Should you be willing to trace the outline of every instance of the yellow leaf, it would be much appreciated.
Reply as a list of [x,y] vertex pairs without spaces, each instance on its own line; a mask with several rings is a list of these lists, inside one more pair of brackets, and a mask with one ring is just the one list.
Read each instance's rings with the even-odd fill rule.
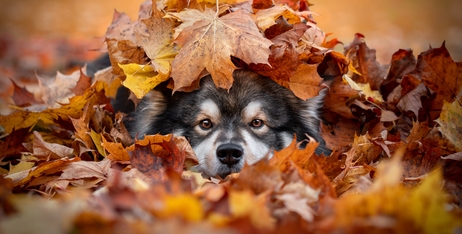
[[126,87],[132,91],[136,96],[136,97],[140,99],[149,92],[155,87],[162,82],[168,80],[169,76],[164,74],[155,72],[151,66],[132,63],[126,65],[120,64],[118,65],[122,68],[127,78],[121,83]]
[[27,156],[23,155],[21,158],[21,161],[16,165],[12,165],[10,161],[10,169],[8,173],[8,175],[19,172],[31,169],[35,164],[35,162],[30,162],[31,160],[30,161],[31,156]]
[[97,133],[92,129],[91,128],[90,136],[94,144],[98,151],[102,156],[106,157],[106,152],[102,146],[101,139],[102,141],[102,139],[101,135]]
[[185,220],[195,222],[201,221],[205,215],[200,202],[199,199],[190,194],[180,194],[182,195],[170,196],[165,196],[163,204],[163,209],[155,212],[157,216],[162,218],[181,217]]
[[457,151],[462,151],[462,108],[459,103],[455,100],[452,104],[445,101],[444,102],[440,116],[436,121],[441,125],[441,131],[446,138],[454,145]]
[[142,21],[146,26],[149,35],[145,35],[137,30],[136,33],[138,39],[140,43],[147,55],[150,59],[157,72],[164,74],[169,74],[171,70],[171,63],[177,53],[177,50],[172,41],[172,32],[174,25],[173,20],[169,19],[163,19],[164,13],[158,10],[155,1],[153,2],[151,17]]
[[254,226],[261,229],[270,229],[274,228],[275,221],[272,217],[266,204],[267,200],[267,194],[263,193],[258,196],[253,195],[251,191],[246,190],[244,191],[230,191],[229,197],[229,201],[230,211],[234,218],[241,218],[248,217]]
[[441,189],[443,181],[441,170],[439,169],[430,174],[411,194],[408,198],[410,205],[406,210],[411,219],[420,227],[424,230],[425,233],[454,233],[455,227],[462,225],[462,221],[450,213],[446,208],[447,198],[447,194]]
[[275,20],[280,17],[282,16],[283,17],[287,20],[289,24],[294,24],[300,22],[301,22],[301,20],[299,16],[295,14],[295,12],[290,8],[286,6],[278,5],[280,6],[274,6],[270,8],[258,11],[255,16],[256,16],[256,19],[258,27],[264,31],[265,30],[275,24],[276,24]]
[[360,91],[364,96],[365,94],[366,99],[372,98],[374,101],[383,102],[385,102],[384,101],[381,94],[377,91],[373,91],[371,88],[369,83],[365,84],[356,83],[356,82],[352,80],[347,74],[343,75],[343,79],[355,90]]

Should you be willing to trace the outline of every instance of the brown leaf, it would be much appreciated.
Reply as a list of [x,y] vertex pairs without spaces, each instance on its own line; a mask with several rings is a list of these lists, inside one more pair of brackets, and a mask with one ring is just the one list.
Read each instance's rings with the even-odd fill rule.
[[2,162],[6,157],[18,155],[22,152],[23,152],[27,149],[21,144],[26,140],[26,138],[29,134],[29,129],[25,128],[21,129],[19,129],[14,131],[7,136],[1,139],[0,142],[0,152],[2,152],[0,156],[0,162]]
[[299,56],[296,50],[296,47],[300,38],[303,34],[309,27],[304,24],[300,23],[294,25],[293,28],[273,38],[272,41],[274,44],[270,47],[271,53],[268,60],[270,64],[257,64],[253,63],[248,65],[251,69],[256,71],[260,74],[271,78],[275,81],[284,86],[289,88],[288,83],[290,79],[295,73],[298,67],[301,63]]
[[[251,16],[241,11],[233,12],[219,18],[216,17],[216,13],[212,9],[207,9],[203,12],[195,12],[201,17],[194,24],[184,29],[175,41],[182,46],[182,47],[172,63],[172,77],[175,83],[174,91],[191,86],[205,68],[210,73],[216,86],[221,88],[228,89],[231,87],[233,81],[232,74],[235,68],[231,60],[231,56],[235,56],[247,63],[268,63],[268,59],[270,52],[269,48],[272,43],[261,35]],[[181,15],[178,15],[182,20]]]
[[345,47],[345,54],[352,60],[353,64],[356,69],[361,75],[354,74],[352,79],[358,83],[369,83],[373,90],[378,90],[387,72],[389,65],[382,65],[376,61],[376,51],[373,49],[369,49],[366,44],[363,36],[357,33],[353,42],[349,45]]
[[301,64],[293,75],[289,81],[289,89],[298,97],[303,100],[306,100],[318,96],[322,88],[321,84],[323,80],[317,73],[317,65]]
[[112,38],[107,38],[106,41],[108,48],[108,54],[111,62],[112,68],[112,72],[116,75],[121,76],[125,76],[123,71],[118,64],[126,64],[133,63],[142,64],[146,64],[146,60],[145,51],[140,47],[132,42],[128,40],[119,40]]
[[252,190],[255,194],[259,194],[272,189],[277,185],[282,182],[281,173],[278,168],[270,164],[267,159],[263,159],[252,165],[245,164],[240,173],[238,179],[231,179],[231,184],[235,189],[242,190]]
[[147,176],[154,181],[161,181],[166,179],[166,174],[169,169],[177,173],[182,173],[185,159],[185,152],[180,151],[174,141],[173,135],[164,135],[166,136],[158,135],[153,135],[147,136],[142,140],[138,140],[131,146],[127,148],[130,152],[132,166]]
[[107,29],[105,36],[107,38],[113,38],[119,41],[125,40],[130,41],[133,43],[137,43],[136,38],[134,30],[134,25],[138,23],[136,22],[132,22],[130,18],[127,14],[118,12],[117,10],[114,10],[113,20],[112,20],[111,24]]
[[176,48],[173,44],[172,39],[172,30],[174,25],[172,20],[163,18],[165,15],[163,12],[157,9],[156,1],[153,1],[151,12],[151,17],[142,21],[146,26],[148,33],[147,35],[142,32],[136,31],[136,35],[140,44],[143,48],[147,55],[151,60],[152,65],[157,72],[164,74],[169,74],[171,70],[171,63],[175,56],[177,52]]
[[51,175],[56,174],[54,173],[60,172],[64,169],[66,165],[73,162],[80,161],[80,158],[76,157],[72,159],[64,158],[60,159],[43,163],[38,166],[30,171],[29,174],[24,177],[25,178],[21,178],[17,181],[14,181],[15,185],[15,187],[20,187],[24,186],[28,184],[33,180],[42,176]]
[[431,49],[420,54],[417,63],[416,70],[419,74],[422,80],[429,89],[436,93],[436,98],[431,104],[429,112],[431,117],[430,121],[437,119],[441,111],[444,101],[453,102],[458,94],[462,91],[462,66],[458,66],[452,59],[445,46],[444,42],[440,48]]
[[422,83],[420,83],[415,89],[403,96],[399,102],[398,101],[397,107],[401,110],[405,112],[410,111],[415,114],[416,117],[419,118],[419,112],[422,107],[422,104],[421,99],[423,96],[427,96],[428,91],[426,86]]
[[69,103],[69,99],[74,95],[72,90],[76,85],[79,79],[83,75],[81,71],[76,71],[69,75],[65,75],[59,72],[53,80],[51,84],[48,80],[37,75],[39,87],[35,93],[35,97],[36,96],[46,104],[48,108],[57,108],[61,104],[65,103]]
[[107,158],[114,161],[130,161],[130,157],[127,151],[124,146],[120,143],[116,142],[109,142],[103,137],[102,136],[102,141],[103,141],[102,145],[106,151],[107,150],[109,153],[109,155],[107,155]]
[[67,157],[71,157],[73,154],[73,149],[60,144],[50,143],[45,142],[40,134],[36,131],[33,132],[34,137],[33,142],[29,144],[23,144],[30,152],[32,152],[35,157],[41,160],[48,161]]
[[386,78],[380,86],[380,90],[382,95],[385,100],[387,99],[389,94],[400,84],[401,79],[403,79],[403,76],[411,72],[415,69],[416,61],[415,57],[410,49],[404,50],[405,49],[400,49],[392,55],[391,64]]
[[25,87],[21,88],[19,87],[13,79],[11,79],[14,88],[14,92],[12,98],[16,106],[23,107],[32,105],[37,104],[43,104],[43,102],[36,99],[34,95],[28,91]]
[[80,76],[78,81],[77,82],[75,87],[70,90],[76,95],[83,95],[86,89],[87,89],[91,86],[92,82],[92,78],[86,75],[80,69]]

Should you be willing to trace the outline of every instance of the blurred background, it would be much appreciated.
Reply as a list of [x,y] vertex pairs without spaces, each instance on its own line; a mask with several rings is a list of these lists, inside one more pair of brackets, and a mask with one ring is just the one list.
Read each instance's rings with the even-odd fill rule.
[[[36,81],[34,72],[44,76],[53,76],[58,69],[64,73],[69,64],[75,64],[77,67],[87,61],[97,57],[102,44],[102,37],[110,23],[115,9],[128,14],[133,20],[137,18],[138,10],[142,0],[125,1],[121,0],[16,0],[0,0],[0,114],[5,106],[4,100],[8,99],[12,92],[10,77],[22,85],[33,85]],[[440,47],[444,40],[454,61],[462,61],[462,0],[376,0],[372,1],[352,0],[347,1],[331,0],[309,0],[314,5],[309,9],[316,13],[315,19],[322,30],[327,33],[334,33],[328,38],[337,38],[347,46],[353,39],[355,33],[362,33],[365,37],[367,45],[377,50],[377,58],[380,63],[389,63],[392,54],[400,48],[412,48],[416,57],[421,52],[426,50],[430,47]],[[343,52],[343,45],[338,45],[335,50]]]

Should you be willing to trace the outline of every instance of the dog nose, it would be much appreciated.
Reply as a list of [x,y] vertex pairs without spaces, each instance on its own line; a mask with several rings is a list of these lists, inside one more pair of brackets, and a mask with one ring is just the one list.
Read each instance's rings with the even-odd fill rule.
[[217,149],[216,154],[220,162],[229,166],[231,166],[239,162],[242,157],[243,153],[243,148],[239,145],[231,143],[225,143],[227,144],[220,145]]

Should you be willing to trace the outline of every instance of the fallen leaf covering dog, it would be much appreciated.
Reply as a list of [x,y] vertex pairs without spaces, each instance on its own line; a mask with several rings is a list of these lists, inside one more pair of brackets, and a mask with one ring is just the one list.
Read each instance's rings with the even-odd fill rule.
[[[113,232],[218,233],[385,232],[452,233],[462,230],[461,202],[462,198],[462,135],[462,64],[453,61],[445,47],[432,48],[415,58],[411,50],[398,50],[386,66],[375,61],[375,50],[368,48],[363,35],[357,34],[355,40],[345,47],[345,54],[332,51],[338,40],[329,41],[312,19],[308,1],[269,0],[249,1],[195,1],[147,1],[140,7],[140,19],[132,21],[122,13],[116,13],[105,37],[112,67],[98,72],[93,82],[82,69],[65,78],[59,73],[53,83],[42,82],[34,95],[16,84],[12,99],[18,110],[8,115],[0,116],[0,230],[5,233],[44,232]],[[170,85],[174,91],[188,91],[196,89],[204,69],[211,73],[216,86],[228,89],[232,86],[232,71],[237,67],[244,67],[271,78],[304,99],[316,96],[323,87],[329,85],[324,108],[323,136],[333,153],[329,156],[315,155],[316,142],[309,142],[304,149],[298,149],[295,139],[290,146],[278,152],[271,158],[243,168],[240,173],[231,175],[223,180],[202,178],[200,174],[185,170],[198,163],[185,137],[153,135],[140,140],[131,138],[122,122],[123,114],[113,112],[110,101],[119,86],[124,85],[132,90],[134,101],[161,82],[172,78]],[[321,85],[323,76],[328,84]]]

